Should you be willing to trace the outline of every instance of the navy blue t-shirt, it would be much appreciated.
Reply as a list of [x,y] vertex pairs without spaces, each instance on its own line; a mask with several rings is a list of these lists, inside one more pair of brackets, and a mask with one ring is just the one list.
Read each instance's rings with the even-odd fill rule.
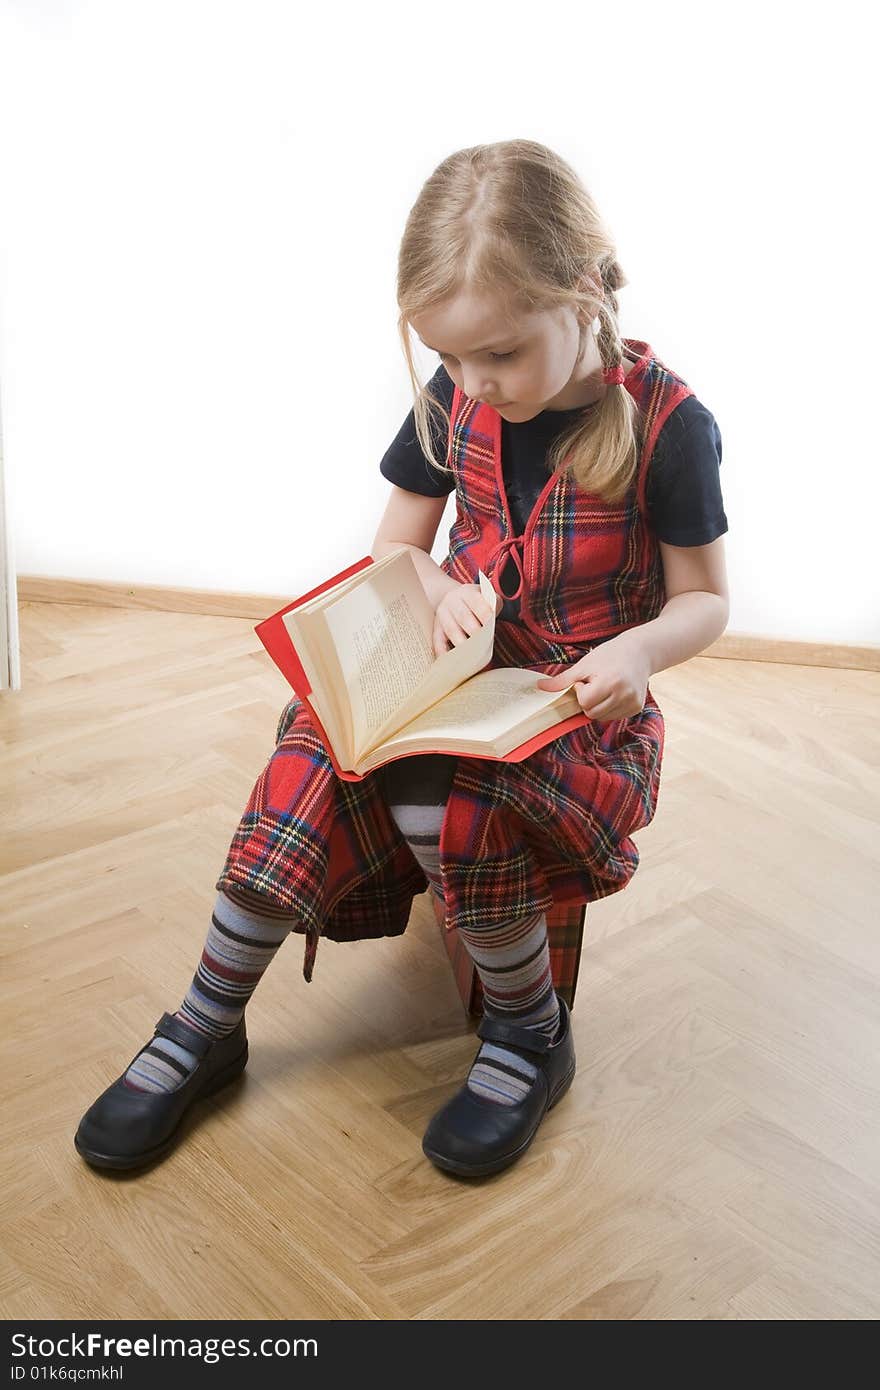
[[[728,530],[720,483],[721,435],[713,414],[692,394],[681,401],[667,417],[658,435],[648,468],[646,499],[649,523],[658,539],[675,546],[696,546],[710,543]],[[502,472],[516,534],[520,536],[549,476],[546,460],[550,444],[588,406],[559,411],[543,411],[530,420],[516,424],[502,419],[501,453]],[[438,498],[454,491],[454,478],[432,467],[416,437],[414,413],[412,409],[380,462],[380,471],[388,481],[411,492]],[[430,390],[451,412],[454,384],[442,364],[431,379]],[[499,617],[518,620],[519,601],[507,599]],[[501,587],[506,591],[516,587],[518,576],[510,560]],[[445,462],[447,440],[436,435],[435,452]]]

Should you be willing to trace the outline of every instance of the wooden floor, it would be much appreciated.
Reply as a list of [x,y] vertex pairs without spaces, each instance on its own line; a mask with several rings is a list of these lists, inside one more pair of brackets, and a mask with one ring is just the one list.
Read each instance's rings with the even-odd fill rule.
[[148,1039],[162,1011],[177,1008],[196,968],[229,839],[254,781],[272,750],[277,717],[289,694],[247,620],[35,602],[21,608],[24,691],[0,699],[4,1059],[0,1308],[5,1319],[515,1319],[722,1318],[875,1319],[880,1313],[880,1055],[877,673],[698,658],[651,680],[668,728],[658,815],[637,837],[642,865],[626,890],[591,906],[573,1021],[579,1064],[572,1090],[544,1121],[528,1153],[506,1172],[475,1183],[441,1174],[421,1153],[420,1138],[431,1114],[461,1084],[479,1041],[461,1008],[426,896],[417,900],[403,938],[320,946],[313,983],[302,980],[302,937],[286,941],[248,1007],[251,1060],[244,1078],[188,1116],[185,1138],[163,1163],[132,1177],[99,1175],[79,1160],[71,1140],[81,1114]]

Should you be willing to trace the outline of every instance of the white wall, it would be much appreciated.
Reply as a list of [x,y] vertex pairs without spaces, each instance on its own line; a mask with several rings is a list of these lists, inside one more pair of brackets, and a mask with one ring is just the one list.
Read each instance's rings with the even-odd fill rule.
[[[17,592],[17,583],[9,541],[5,501],[3,452],[2,407],[0,409],[0,692],[21,689],[21,671]],[[0,406],[2,406],[2,393],[0,393]]]
[[631,283],[621,294],[624,335],[646,340],[714,412],[722,429],[733,632],[844,642],[880,641],[875,554],[878,507],[876,416],[877,229],[869,214],[876,120],[868,6],[707,5],[462,3],[310,7],[264,0],[0,1],[1,352],[10,519],[18,572],[295,596],[367,552],[389,489],[377,466],[412,402],[395,328],[395,256],[406,215],[424,180],[443,156],[464,145],[523,135],[552,145],[576,166],[599,201]]

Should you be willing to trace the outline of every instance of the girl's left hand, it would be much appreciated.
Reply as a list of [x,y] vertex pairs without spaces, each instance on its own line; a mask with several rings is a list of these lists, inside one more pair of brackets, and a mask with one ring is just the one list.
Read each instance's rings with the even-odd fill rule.
[[548,691],[565,689],[574,682],[575,693],[582,710],[592,718],[603,722],[632,716],[641,712],[644,707],[651,672],[647,655],[643,646],[631,632],[625,632],[599,646],[555,677],[540,676],[536,688]]

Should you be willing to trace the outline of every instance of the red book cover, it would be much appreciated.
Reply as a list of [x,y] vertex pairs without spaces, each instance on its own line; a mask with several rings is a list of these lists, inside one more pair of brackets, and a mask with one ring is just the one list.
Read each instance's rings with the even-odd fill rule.
[[[367,556],[298,598],[255,626],[255,631],[266,650],[297,695],[308,708],[312,722],[328,753],[335,771],[343,781],[360,781],[370,773],[362,774],[340,767],[325,730],[310,699],[311,687],[283,618],[288,613],[373,563],[372,556]],[[589,722],[588,716],[581,713],[566,718],[529,739],[499,759],[490,754],[466,753],[467,757],[479,757],[494,761],[518,762],[570,730]],[[393,755],[385,761],[393,761],[399,757],[419,756],[431,751],[446,753],[451,756],[462,756],[446,750],[421,749],[417,752]]]

